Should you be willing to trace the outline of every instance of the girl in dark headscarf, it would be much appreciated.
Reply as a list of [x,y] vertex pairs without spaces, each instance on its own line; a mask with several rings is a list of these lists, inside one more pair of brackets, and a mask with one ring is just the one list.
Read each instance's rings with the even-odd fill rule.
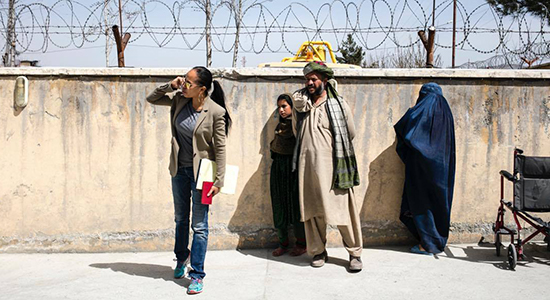
[[290,251],[289,255],[294,256],[298,256],[306,253],[306,245],[304,225],[300,220],[300,209],[298,195],[298,180],[296,172],[292,172],[292,160],[293,152],[296,142],[292,129],[292,100],[289,94],[281,94],[277,99],[279,122],[275,130],[275,136],[270,145],[271,155],[273,162],[271,168],[270,184],[274,226],[277,230],[279,241],[279,247],[272,252],[272,256],[280,256],[288,251],[289,243],[289,237],[288,233],[290,225],[293,226],[296,243],[295,247]]
[[448,238],[455,173],[455,147],[454,124],[452,113],[440,87],[434,83],[427,83],[422,86],[419,97],[415,106],[409,109],[406,113],[394,126],[397,137],[397,147],[396,151],[405,165],[405,182],[401,208],[400,219],[420,244],[411,248],[411,252],[424,254],[441,253],[444,249]]

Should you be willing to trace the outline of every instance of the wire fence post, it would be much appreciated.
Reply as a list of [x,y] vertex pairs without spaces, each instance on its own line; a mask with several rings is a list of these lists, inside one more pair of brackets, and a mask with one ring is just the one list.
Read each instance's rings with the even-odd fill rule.
[[117,1],[119,2],[119,20],[120,28],[120,32],[123,32],[122,19],[122,7],[121,0]]
[[207,67],[210,67],[212,63],[212,49],[211,42],[212,44],[211,37],[211,1],[209,0],[205,0],[206,25],[206,39],[207,59]]
[[455,68],[456,47],[456,14],[457,4],[456,0],[453,0],[453,25],[452,50],[452,68]]
[[432,19],[432,26],[435,27],[435,23],[436,11],[436,0],[433,0],[433,4]]
[[[234,46],[233,61],[232,67],[234,68],[237,66],[239,42],[240,29],[241,25],[242,4],[242,0],[237,0],[239,1],[233,0],[233,9],[235,13],[236,33]],[[236,5],[237,7],[234,6]]]
[[16,52],[15,48],[16,46],[15,23],[15,0],[9,0],[9,11],[7,31],[6,38],[6,51],[3,57],[3,62],[4,66],[9,67],[15,67],[15,60]]
[[110,51],[109,38],[109,32],[108,23],[109,25],[108,18],[108,4],[109,0],[104,0],[103,14],[104,20],[105,36],[106,38],[105,43],[105,51],[106,67],[109,67],[109,55]]

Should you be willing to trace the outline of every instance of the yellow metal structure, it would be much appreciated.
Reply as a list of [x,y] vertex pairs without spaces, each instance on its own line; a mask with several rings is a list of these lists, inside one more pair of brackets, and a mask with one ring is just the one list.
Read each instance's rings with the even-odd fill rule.
[[[263,63],[258,66],[260,67],[283,68],[303,68],[308,62],[315,61],[323,61],[331,68],[361,69],[360,66],[349,64],[338,64],[330,43],[325,41],[307,41],[302,44],[294,57],[287,57],[282,60],[282,62],[268,63]],[[327,51],[330,58],[332,62],[327,62]]]

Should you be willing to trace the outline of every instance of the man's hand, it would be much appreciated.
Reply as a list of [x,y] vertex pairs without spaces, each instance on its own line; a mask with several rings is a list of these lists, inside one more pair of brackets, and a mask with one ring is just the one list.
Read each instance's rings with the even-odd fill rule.
[[176,90],[180,88],[183,84],[185,79],[182,77],[179,76],[172,80],[171,85],[172,89]]
[[208,197],[212,196],[213,197],[217,194],[219,193],[220,189],[219,187],[214,186],[213,185],[207,195]]

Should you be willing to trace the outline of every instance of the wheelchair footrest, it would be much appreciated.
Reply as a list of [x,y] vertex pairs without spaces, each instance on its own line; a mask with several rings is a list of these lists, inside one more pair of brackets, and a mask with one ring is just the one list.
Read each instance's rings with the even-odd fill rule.
[[549,227],[550,229],[550,222],[546,222],[540,218],[538,217],[533,216],[526,212],[522,211],[522,213],[530,219],[535,222],[540,226],[548,229]]
[[544,221],[541,218],[535,217],[532,219],[539,224],[539,225],[543,227],[548,228],[550,227],[550,223],[548,223]]

